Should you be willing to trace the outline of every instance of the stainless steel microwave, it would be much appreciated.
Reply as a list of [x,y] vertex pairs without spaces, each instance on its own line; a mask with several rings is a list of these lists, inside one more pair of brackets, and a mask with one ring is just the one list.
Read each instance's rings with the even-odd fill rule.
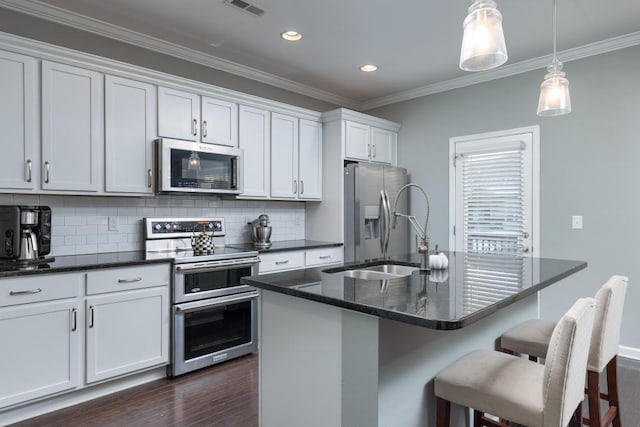
[[242,150],[240,149],[210,144],[171,139],[158,139],[156,143],[157,175],[157,191],[161,193],[174,193],[179,192],[221,194],[239,194],[243,192],[242,169]]

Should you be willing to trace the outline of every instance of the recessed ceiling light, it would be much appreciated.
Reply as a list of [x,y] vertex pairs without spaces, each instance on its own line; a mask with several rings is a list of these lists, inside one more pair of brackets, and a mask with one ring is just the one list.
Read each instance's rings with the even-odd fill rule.
[[379,68],[375,65],[371,64],[366,64],[368,65],[362,65],[360,68],[361,71],[366,72],[372,72],[377,70]]
[[296,31],[292,30],[281,33],[281,37],[285,40],[290,41],[297,41],[301,39],[302,39],[302,34]]

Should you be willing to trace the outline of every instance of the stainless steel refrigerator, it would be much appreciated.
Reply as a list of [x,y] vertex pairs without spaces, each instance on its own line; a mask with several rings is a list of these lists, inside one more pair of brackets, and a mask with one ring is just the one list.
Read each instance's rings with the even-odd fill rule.
[[[407,169],[373,164],[355,163],[344,167],[344,177],[345,189],[344,193],[345,221],[345,261],[349,262],[366,260],[404,254],[409,252],[409,233],[407,221],[398,220],[396,229],[391,229],[393,207],[399,190],[404,185],[408,183]],[[397,208],[398,212],[406,213],[408,204],[406,193],[399,202]]]

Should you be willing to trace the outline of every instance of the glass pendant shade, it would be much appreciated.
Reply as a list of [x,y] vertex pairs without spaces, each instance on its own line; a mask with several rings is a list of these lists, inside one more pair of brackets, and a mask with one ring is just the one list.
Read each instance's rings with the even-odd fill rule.
[[563,64],[555,62],[547,68],[549,72],[545,77],[540,87],[540,94],[537,112],[537,116],[556,116],[571,113],[571,103],[569,89],[569,82],[565,75],[561,70]]
[[469,9],[463,24],[463,38],[459,65],[462,70],[469,71],[480,71],[492,69],[505,63],[508,58],[502,25],[502,14],[497,10],[495,0],[476,0]]
[[200,159],[197,153],[196,152],[192,152],[188,160],[187,170],[200,170]]

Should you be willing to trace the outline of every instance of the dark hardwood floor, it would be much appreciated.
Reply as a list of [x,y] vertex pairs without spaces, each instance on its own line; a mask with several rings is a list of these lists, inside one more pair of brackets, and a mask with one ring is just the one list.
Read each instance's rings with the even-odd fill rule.
[[[65,427],[108,426],[120,427],[139,426],[194,426],[253,427],[258,425],[258,355],[250,355],[173,379],[160,380],[15,424],[12,427],[55,426]],[[640,361],[619,358],[619,377],[622,423],[623,427],[640,427]]]

